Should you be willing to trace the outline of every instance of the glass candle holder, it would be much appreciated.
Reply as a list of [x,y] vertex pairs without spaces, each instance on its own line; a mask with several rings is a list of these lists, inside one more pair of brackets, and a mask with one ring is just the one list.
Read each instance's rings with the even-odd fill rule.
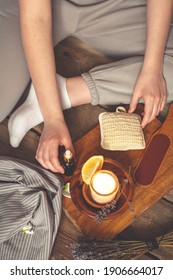
[[114,199],[119,189],[119,182],[117,177],[113,172],[106,170],[101,170],[97,172],[96,172],[91,179],[90,188],[91,195],[94,201],[100,204],[104,204],[108,203]]

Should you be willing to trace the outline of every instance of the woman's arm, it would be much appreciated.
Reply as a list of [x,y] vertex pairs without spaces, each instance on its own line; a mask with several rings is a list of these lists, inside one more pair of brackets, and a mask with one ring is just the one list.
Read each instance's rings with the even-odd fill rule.
[[58,146],[63,144],[66,148],[73,149],[69,133],[65,123],[61,107],[58,90],[54,55],[52,43],[52,13],[51,0],[19,0],[21,30],[23,45],[31,77],[37,94],[37,96],[44,120],[44,127],[37,151],[36,158],[44,167],[50,169],[55,172],[63,172],[63,169],[58,160]]
[[160,0],[148,0],[147,7],[147,34],[146,47],[143,65],[135,87],[130,105],[130,109],[129,112],[133,112],[135,109],[139,99],[143,99],[145,104],[144,117],[142,123],[143,127],[152,120],[156,117],[163,108],[165,104],[166,98],[166,86],[165,81],[163,77],[163,65],[164,53],[168,36],[173,10],[173,0],[166,0],[168,1]]

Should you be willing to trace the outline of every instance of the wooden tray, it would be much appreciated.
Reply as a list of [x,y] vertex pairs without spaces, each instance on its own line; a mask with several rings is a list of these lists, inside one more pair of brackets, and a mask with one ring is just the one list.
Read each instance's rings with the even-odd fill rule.
[[[172,142],[163,161],[163,162],[152,184],[147,186],[147,188],[135,183],[135,189],[133,199],[130,207],[121,212],[112,219],[106,219],[99,223],[94,218],[87,215],[74,204],[72,199],[63,197],[63,208],[65,212],[74,224],[85,234],[91,237],[95,237],[101,239],[113,238],[119,233],[127,227],[146,210],[153,205],[170,190],[173,188],[173,146]],[[124,166],[126,170],[131,169],[131,175],[133,178],[133,173],[145,150],[122,151],[124,152],[116,151],[117,152],[103,150],[100,145],[100,129],[98,125],[75,143],[75,147],[77,163],[77,168],[74,174],[74,177],[79,171],[79,167],[92,155],[100,154],[108,158],[112,158]],[[147,146],[151,137],[161,126],[161,125],[158,119],[156,119],[149,124],[148,124],[144,130],[144,134]],[[173,131],[173,120],[168,127],[165,126],[164,130],[165,134],[170,133],[170,130]],[[137,113],[141,114],[143,111],[143,107],[139,106]],[[170,110],[169,117],[173,119],[173,110]],[[169,106],[172,108],[173,105]]]

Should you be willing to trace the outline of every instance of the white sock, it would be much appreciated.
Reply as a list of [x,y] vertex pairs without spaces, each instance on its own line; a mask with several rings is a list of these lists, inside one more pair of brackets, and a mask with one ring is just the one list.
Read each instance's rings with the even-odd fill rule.
[[58,89],[59,87],[60,97],[61,105],[63,110],[65,110],[71,108],[71,102],[67,91],[66,82],[66,78],[63,77],[58,74],[57,73]]
[[[43,118],[37,99],[35,90],[33,84],[31,84],[30,90],[27,98],[25,101],[11,116],[8,123],[8,127],[10,139],[10,143],[14,148],[18,147],[21,141],[27,132],[33,127],[43,122]],[[60,94],[60,99],[63,111],[64,110],[70,108],[71,108],[71,104],[66,87],[66,79],[61,76],[57,74],[58,85]]]

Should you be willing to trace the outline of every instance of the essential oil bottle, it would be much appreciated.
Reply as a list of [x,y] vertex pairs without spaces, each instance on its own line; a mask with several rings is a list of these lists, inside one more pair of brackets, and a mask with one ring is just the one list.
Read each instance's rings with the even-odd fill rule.
[[62,165],[65,171],[64,175],[69,176],[71,176],[73,173],[75,169],[75,158],[70,150],[66,150],[63,155],[63,158]]

